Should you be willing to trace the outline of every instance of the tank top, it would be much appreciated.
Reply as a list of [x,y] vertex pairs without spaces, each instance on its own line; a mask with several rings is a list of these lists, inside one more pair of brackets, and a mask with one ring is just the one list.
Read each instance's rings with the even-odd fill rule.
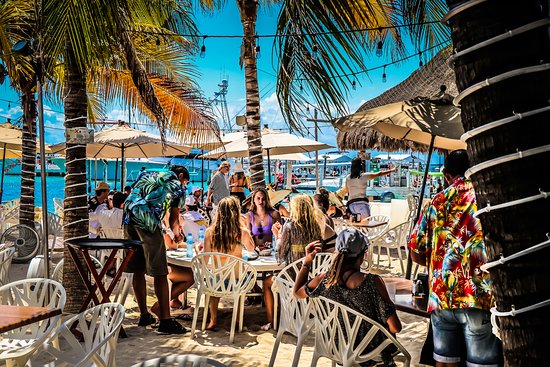
[[257,236],[261,235],[265,236],[270,237],[273,235],[272,230],[273,219],[272,218],[272,212],[269,212],[268,217],[269,217],[268,224],[264,226],[255,226],[254,219],[254,213],[251,211],[249,211],[250,221],[252,229],[251,232],[252,236]]

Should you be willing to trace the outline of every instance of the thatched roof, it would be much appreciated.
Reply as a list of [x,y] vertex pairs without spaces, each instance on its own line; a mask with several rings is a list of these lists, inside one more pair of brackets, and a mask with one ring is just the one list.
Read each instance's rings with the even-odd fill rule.
[[[437,53],[426,65],[412,73],[409,77],[399,84],[376,97],[363,104],[357,111],[362,111],[392,103],[412,99],[420,96],[425,97],[433,97],[439,94],[442,85],[446,86],[446,93],[452,95],[457,95],[458,93],[455,81],[455,75],[453,69],[449,67],[448,60],[451,50],[450,48],[445,48]],[[359,127],[349,131],[338,131],[337,138],[338,147],[343,150],[353,150],[376,149],[388,151],[405,151],[411,149],[417,151],[427,151],[429,147],[411,142],[389,138],[372,129],[364,127]]]

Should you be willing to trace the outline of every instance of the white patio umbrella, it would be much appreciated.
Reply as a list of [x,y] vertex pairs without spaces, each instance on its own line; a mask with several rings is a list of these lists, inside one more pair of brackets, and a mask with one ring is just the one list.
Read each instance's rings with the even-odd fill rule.
[[[411,141],[429,146],[427,161],[419,198],[419,205],[417,209],[417,220],[420,215],[432,152],[434,148],[447,150],[466,149],[466,144],[459,139],[464,132],[460,115],[460,109],[452,104],[452,96],[444,94],[437,99],[418,98],[410,100],[392,103],[363,111],[359,111],[351,115],[340,118],[332,124],[341,131],[348,131],[360,127],[366,127],[371,128],[389,137]],[[408,263],[407,278],[410,277],[411,260],[409,256]]]
[[[192,148],[185,145],[181,145],[169,140],[168,139],[163,147],[160,136],[140,130],[134,129],[125,124],[120,124],[95,133],[94,136],[94,143],[87,144],[86,155],[89,158],[121,158],[123,162],[127,158],[146,158],[166,156],[172,156],[188,154]],[[59,143],[51,147],[53,153],[65,155],[66,143]],[[124,164],[122,164],[121,183],[124,184]]]
[[[305,138],[285,132],[274,130],[267,128],[263,128],[261,132],[262,136],[262,144],[263,150],[262,154],[267,157],[268,163],[268,176],[270,179],[270,160],[273,155],[278,155],[294,153],[301,153],[332,148],[332,146],[310,139]],[[206,158],[210,158],[219,159],[224,157],[229,158],[235,158],[248,157],[249,153],[247,136],[227,144],[217,149],[211,151],[203,155]]]

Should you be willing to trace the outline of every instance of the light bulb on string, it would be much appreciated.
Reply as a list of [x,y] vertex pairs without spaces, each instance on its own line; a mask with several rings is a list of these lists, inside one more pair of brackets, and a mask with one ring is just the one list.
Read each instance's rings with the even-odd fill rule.
[[300,92],[301,93],[302,93],[304,88],[303,87],[302,83],[300,83],[300,88],[299,86]]
[[381,57],[383,53],[383,42],[384,41],[380,40],[377,45],[376,54],[377,57]]
[[206,47],[204,43],[206,38],[207,37],[203,37],[203,41],[200,51],[200,58],[205,58],[206,54]]
[[256,45],[255,47],[255,51],[256,59],[260,59],[261,57],[261,52],[260,45]]
[[386,66],[387,65],[384,65],[382,77],[382,82],[384,83],[388,82],[387,81]]
[[423,65],[422,52],[419,52],[419,67],[422,67]]
[[356,82],[354,79],[351,83],[353,91],[354,90],[356,90]]

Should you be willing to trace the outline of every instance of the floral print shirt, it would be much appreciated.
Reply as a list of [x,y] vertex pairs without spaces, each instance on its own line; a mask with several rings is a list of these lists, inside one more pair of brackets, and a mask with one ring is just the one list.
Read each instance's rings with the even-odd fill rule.
[[146,172],[134,183],[132,191],[124,203],[124,224],[132,224],[142,229],[153,232],[161,228],[161,222],[164,216],[169,209],[175,207],[181,207],[185,201],[186,187],[180,182],[175,173],[169,171],[167,172]]
[[487,262],[486,250],[480,221],[472,215],[477,211],[476,197],[471,181],[461,177],[446,189],[435,196],[426,206],[420,218],[409,239],[408,246],[411,250],[426,257],[429,264],[429,278],[430,290],[428,306],[428,311],[440,309],[473,308],[489,310],[494,302],[491,282],[489,274],[480,270],[480,266]]

